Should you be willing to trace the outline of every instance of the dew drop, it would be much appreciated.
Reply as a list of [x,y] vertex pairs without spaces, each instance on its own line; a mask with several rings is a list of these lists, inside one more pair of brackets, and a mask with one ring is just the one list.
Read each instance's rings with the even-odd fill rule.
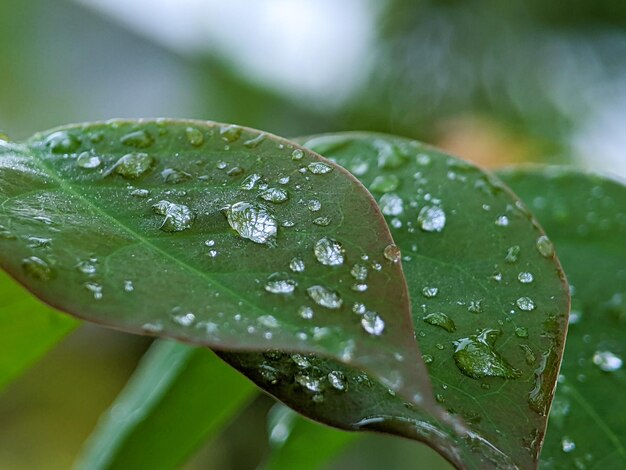
[[251,139],[247,140],[243,143],[244,146],[252,149],[258,147],[266,138],[266,134],[262,133],[257,136]]
[[351,289],[356,292],[364,292],[368,289],[368,285],[364,283],[356,283],[351,286]]
[[370,185],[369,188],[371,191],[379,193],[389,193],[396,190],[399,186],[400,182],[399,178],[395,175],[391,174],[392,175],[380,175],[376,176]]
[[596,351],[593,356],[593,363],[600,368],[603,372],[613,372],[621,368],[623,364],[623,361],[620,357],[609,351]]
[[186,136],[188,141],[192,146],[197,147],[201,146],[204,141],[204,136],[202,132],[198,129],[193,127],[187,127],[185,131]]
[[436,326],[440,327],[449,332],[455,332],[456,328],[454,321],[445,314],[440,312],[435,313],[431,313],[423,317],[422,320],[427,323]]
[[138,148],[146,148],[152,145],[154,138],[148,132],[143,130],[132,132],[125,135],[120,139],[121,143],[128,146]]
[[84,287],[90,292],[95,300],[100,300],[103,298],[102,287],[100,284],[93,282],[86,282],[88,283],[84,283]]
[[401,257],[401,253],[399,248],[394,244],[389,244],[391,245],[386,246],[383,252],[383,254],[385,258],[393,263],[397,263],[400,261]]
[[515,333],[517,337],[522,338],[528,338],[528,329],[525,327],[516,327],[515,329]]
[[274,273],[269,276],[264,288],[268,292],[274,294],[292,294],[297,286],[297,282],[289,278],[286,273]]
[[536,239],[536,246],[541,255],[547,258],[550,258],[554,256],[554,247],[552,243],[546,235],[542,235]]
[[462,338],[454,342],[455,347],[455,351],[453,356],[456,364],[463,374],[475,379],[487,377],[500,377],[509,379],[518,378],[521,373],[507,363],[503,357],[494,350],[494,344],[500,333],[500,330],[488,329],[484,329],[477,335],[473,335],[466,338]]
[[309,202],[308,200],[307,207],[308,209],[313,212],[316,212],[320,210],[322,206],[320,201],[318,200],[310,200]]
[[386,141],[377,139],[372,142],[373,146],[378,150],[378,167],[382,169],[396,169],[404,165],[408,158],[394,145]]
[[268,314],[269,315],[262,315],[257,318],[257,320],[261,325],[266,327],[267,328],[278,328],[280,325],[277,319],[273,316]]
[[302,318],[308,320],[312,319],[314,315],[314,312],[312,308],[307,306],[301,306],[298,311],[298,315]]
[[368,275],[368,271],[367,267],[361,264],[355,264],[352,268],[350,272],[353,277],[358,281],[364,281],[366,280]]
[[313,220],[313,222],[315,225],[322,226],[329,226],[332,221],[333,220],[329,217],[324,216],[322,217],[318,217]]
[[231,143],[236,141],[240,137],[242,132],[242,128],[238,126],[234,125],[224,125],[226,126],[221,126],[219,131],[220,135],[224,141]]
[[195,218],[195,214],[190,210],[188,206],[180,204],[175,204],[168,201],[162,200],[152,206],[154,213],[165,216],[160,229],[166,232],[179,232],[191,228]]
[[375,312],[371,311],[366,311],[362,316],[361,320],[361,324],[364,330],[368,333],[375,336],[379,336],[384,332],[385,324],[381,317]]
[[520,272],[518,276],[518,281],[523,284],[528,284],[533,282],[534,278],[531,272]]
[[294,149],[291,155],[292,160],[297,161],[301,160],[304,156],[304,151],[301,149],[297,148],[295,149]]
[[342,372],[338,371],[332,371],[327,375],[328,381],[331,386],[337,390],[341,391],[345,391],[348,389],[348,385],[347,380],[345,376]]
[[344,249],[341,243],[329,237],[324,237],[317,241],[314,247],[314,253],[317,260],[322,264],[328,266],[338,266],[343,264],[344,260]]
[[175,323],[183,327],[188,327],[194,324],[196,320],[195,314],[191,312],[181,313],[176,308],[171,316],[171,320]]
[[52,153],[57,154],[67,154],[75,152],[80,146],[80,141],[76,136],[65,131],[57,131],[47,137],[44,144],[49,148]]
[[295,381],[309,392],[320,392],[322,389],[322,382],[319,378],[306,373],[299,372],[295,376]]
[[96,264],[90,260],[80,261],[76,266],[77,270],[83,274],[88,275],[86,276],[91,276],[95,274],[97,270]]
[[36,279],[43,281],[47,281],[51,279],[53,275],[53,271],[49,263],[40,258],[35,256],[31,256],[22,260],[22,266],[26,274]]
[[135,197],[144,198],[148,197],[150,195],[150,191],[146,189],[136,189],[132,191],[131,191],[130,195]]
[[261,179],[261,176],[255,173],[250,175],[243,180],[240,187],[245,190],[250,190],[254,189],[257,184]]
[[130,280],[125,280],[124,283],[124,291],[127,292],[133,292],[134,290],[134,285],[132,281]]
[[320,285],[315,285],[308,288],[307,291],[308,296],[318,305],[328,309],[338,309],[343,305],[343,301],[338,293]]
[[271,187],[264,190],[259,193],[259,197],[266,201],[271,202],[277,204],[285,202],[289,199],[288,193],[285,189],[279,188],[275,188]]
[[301,273],[305,271],[305,264],[304,262],[301,258],[295,257],[290,261],[289,268],[295,273]]
[[404,202],[402,198],[397,195],[393,193],[382,194],[384,195],[380,199],[379,204],[384,215],[397,216],[403,214],[403,206]]
[[482,301],[478,300],[474,300],[476,301],[470,301],[470,302],[467,308],[468,312],[476,314],[482,312]]
[[332,171],[333,169],[332,167],[322,162],[313,162],[309,164],[308,163],[307,167],[309,171],[313,174],[319,175],[322,174],[326,174]]
[[115,173],[127,179],[136,179],[138,178],[150,170],[156,163],[155,159],[147,153],[130,153],[121,157],[108,172],[107,174]]
[[177,169],[173,168],[165,168],[161,173],[162,179],[163,177],[164,182],[171,184],[179,184],[187,181],[193,178],[191,174],[182,170]]
[[422,290],[422,295],[427,298],[435,298],[438,293],[438,289],[437,287],[429,286],[425,286]]
[[568,437],[563,437],[561,444],[563,452],[568,453],[572,452],[576,447],[575,443]]
[[517,262],[518,261],[521,250],[521,248],[517,245],[515,245],[508,248],[507,253],[505,257],[505,261],[508,263],[513,264]]
[[495,222],[495,225],[502,227],[505,227],[509,225],[509,220],[507,216],[505,215],[501,215],[503,216],[498,217]]
[[435,206],[424,206],[420,211],[418,215],[418,222],[422,230],[429,232],[440,232],[444,229],[446,221],[446,215],[442,208]]
[[243,238],[259,244],[267,244],[271,242],[275,239],[277,232],[277,222],[267,208],[259,204],[253,204],[245,202],[237,202],[225,210],[225,212],[229,225]]
[[80,168],[87,169],[96,169],[102,164],[101,159],[97,156],[92,155],[88,152],[84,152],[77,157],[76,163]]
[[527,297],[521,297],[517,299],[516,303],[519,309],[525,311],[531,311],[535,309],[536,307],[534,302],[531,298]]

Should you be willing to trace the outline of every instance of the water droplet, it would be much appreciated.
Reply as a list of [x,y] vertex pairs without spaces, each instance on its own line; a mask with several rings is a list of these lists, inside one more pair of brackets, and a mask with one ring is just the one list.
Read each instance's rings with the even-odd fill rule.
[[322,206],[320,201],[318,200],[310,200],[309,202],[308,200],[307,207],[308,209],[313,212],[316,212],[320,210]]
[[264,190],[259,193],[259,197],[266,201],[278,204],[279,203],[283,203],[289,199],[288,192],[281,188],[275,188],[271,187]]
[[297,286],[297,282],[289,278],[286,273],[274,273],[269,276],[264,288],[268,292],[274,294],[292,294]]
[[125,280],[124,283],[124,288],[125,292],[130,292],[134,291],[134,285],[132,281],[130,280]]
[[261,176],[257,174],[251,174],[242,181],[241,186],[240,184],[241,189],[247,190],[251,190],[254,189],[257,184],[261,179]]
[[396,190],[399,186],[400,182],[399,178],[396,175],[390,174],[376,176],[370,185],[369,188],[371,191],[379,193],[388,193]]
[[86,282],[85,284],[84,282],[84,287],[90,292],[95,300],[100,300],[103,298],[102,287],[100,284],[93,282]]
[[252,241],[259,244],[266,244],[271,242],[275,239],[277,232],[277,222],[273,216],[265,206],[243,202],[239,202],[234,204],[225,210],[226,216],[229,224],[241,237]]
[[343,305],[343,301],[338,293],[320,285],[315,285],[308,288],[307,291],[308,296],[317,304],[325,308],[330,309],[338,309]]
[[381,317],[375,312],[371,311],[366,311],[362,316],[361,320],[361,324],[364,330],[368,333],[372,335],[379,336],[384,332],[385,324]]
[[77,270],[82,273],[88,276],[91,276],[95,274],[97,270],[97,267],[95,263],[90,260],[80,261],[76,266]]
[[162,331],[163,330],[163,326],[161,322],[157,321],[158,322],[150,323],[146,323],[142,325],[142,329],[146,332],[149,333],[156,334]]
[[495,225],[503,227],[505,227],[509,225],[509,220],[507,216],[505,215],[501,215],[503,216],[498,217],[495,222]]
[[317,241],[314,247],[314,252],[315,256],[320,263],[327,266],[338,266],[343,264],[344,260],[344,249],[341,243],[331,238],[325,237]]
[[43,281],[47,281],[51,279],[53,275],[53,271],[49,263],[40,258],[35,256],[31,256],[22,260],[22,266],[26,274],[39,280]]
[[259,146],[266,138],[266,133],[262,133],[251,139],[245,141],[243,145],[248,148],[255,148]]
[[295,273],[301,273],[305,271],[305,265],[304,261],[300,258],[296,257],[294,257],[290,262],[289,268]]
[[386,246],[383,252],[384,257],[388,260],[394,263],[398,263],[400,261],[401,257],[401,253],[399,248],[394,244],[389,244],[391,245]]
[[420,211],[418,215],[418,222],[422,230],[429,232],[440,232],[444,229],[446,221],[446,215],[442,208],[435,206],[424,206]]
[[137,179],[152,168],[155,163],[155,159],[151,156],[145,153],[129,153],[120,158],[106,174],[116,173],[127,179]]
[[368,289],[368,285],[363,283],[356,283],[351,286],[351,289],[356,292],[364,292]]
[[407,156],[400,152],[400,150],[393,144],[385,140],[377,140],[372,141],[372,144],[378,152],[378,167],[382,169],[396,169],[404,165],[407,160]]
[[242,128],[238,126],[234,125],[224,125],[226,126],[221,126],[219,131],[221,136],[224,141],[231,143],[235,141],[240,137],[242,132]]
[[144,198],[148,197],[150,195],[150,191],[146,189],[136,189],[131,191],[130,195],[135,197]]
[[152,145],[154,138],[148,132],[143,130],[132,132],[125,135],[120,139],[120,142],[125,145],[137,148],[146,148]]
[[433,356],[426,354],[425,353],[422,357],[423,360],[425,364],[429,364],[433,362]]
[[364,314],[367,310],[365,305],[361,303],[354,303],[353,308],[352,306],[352,311],[358,315],[360,315]]
[[342,391],[346,391],[348,388],[348,384],[347,380],[345,376],[342,372],[338,371],[331,371],[327,376],[329,382],[331,386],[337,390]]
[[509,379],[518,378],[521,373],[507,363],[503,357],[494,350],[494,344],[500,333],[500,330],[488,329],[483,329],[480,334],[462,338],[454,342],[455,347],[454,358],[457,367],[466,375],[472,378],[477,379],[487,377],[500,377]]
[[422,295],[427,298],[434,298],[438,293],[438,287],[427,286],[422,289]]
[[561,443],[563,452],[568,453],[572,452],[576,447],[575,443],[568,437],[563,437],[562,441]]
[[295,381],[304,388],[308,391],[313,392],[320,392],[322,389],[322,382],[319,377],[316,377],[307,373],[300,372],[295,375]]
[[294,149],[291,156],[292,160],[297,161],[302,159],[304,155],[304,151],[301,149],[297,148],[295,149]]
[[171,316],[171,320],[175,323],[183,327],[188,327],[194,324],[196,320],[196,317],[194,313],[190,312],[183,313],[179,312],[179,309],[175,309]]
[[299,367],[305,369],[310,367],[311,365],[308,359],[304,356],[300,354],[292,354],[290,357],[293,362]]
[[423,317],[422,320],[429,324],[440,327],[449,332],[455,332],[456,328],[454,321],[445,314],[440,312],[435,313],[431,313]]
[[541,235],[536,241],[536,246],[541,255],[547,258],[551,258],[554,254],[554,247],[552,243],[546,235]]
[[278,321],[274,316],[267,314],[269,315],[262,315],[257,318],[257,320],[261,325],[266,327],[269,328],[277,328],[280,326]]
[[534,278],[531,272],[520,272],[518,276],[518,279],[520,283],[524,284],[528,284],[533,282]]
[[76,136],[65,131],[57,131],[47,137],[44,144],[49,148],[52,153],[57,154],[67,154],[75,152],[80,146],[80,141]]
[[364,281],[366,280],[368,275],[368,271],[367,267],[361,264],[355,264],[352,268],[350,272],[353,277],[358,281]]
[[608,372],[612,372],[617,370],[621,368],[623,364],[622,359],[613,353],[609,351],[596,351],[593,356],[593,363],[599,367],[603,371]]
[[312,308],[307,306],[301,306],[298,311],[299,316],[304,319],[308,320],[313,318],[314,314],[314,312]]
[[397,216],[403,214],[403,199],[397,195],[393,193],[388,193],[383,195],[380,199],[379,204],[384,215]]
[[524,353],[526,362],[528,365],[532,365],[536,362],[536,357],[534,353],[531,348],[527,345],[521,343],[520,347]]
[[204,136],[202,132],[198,129],[193,127],[187,127],[185,131],[188,142],[194,147],[198,147],[203,144],[204,140]]
[[[47,238],[30,236],[31,237],[27,237],[28,242],[28,246],[32,248],[48,248],[51,246],[52,240],[51,238]],[[0,226],[0,232],[4,229]],[[2,238],[2,234],[0,233],[0,238]]]
[[519,309],[523,310],[524,311],[531,311],[535,309],[536,307],[534,301],[528,297],[521,297],[517,299],[516,303]]
[[100,158],[87,152],[82,152],[78,157],[76,161],[77,165],[81,168],[88,169],[94,169],[99,167],[102,163]]
[[152,206],[154,213],[165,216],[165,217],[160,227],[160,229],[166,232],[179,232],[191,228],[195,218],[195,214],[190,210],[188,206],[180,204],[175,204],[168,201],[162,200]]
[[179,184],[187,181],[191,179],[192,175],[189,173],[178,169],[172,168],[165,168],[161,173],[162,178],[166,183],[175,184]]
[[528,329],[525,327],[516,327],[515,329],[515,333],[517,337],[522,338],[528,338]]
[[508,248],[507,253],[505,257],[505,261],[508,263],[512,264],[517,262],[518,261],[521,250],[521,248],[517,245]]
[[332,167],[322,162],[313,162],[309,164],[308,163],[307,167],[309,171],[313,174],[319,175],[320,174],[326,174],[332,171],[333,169]]

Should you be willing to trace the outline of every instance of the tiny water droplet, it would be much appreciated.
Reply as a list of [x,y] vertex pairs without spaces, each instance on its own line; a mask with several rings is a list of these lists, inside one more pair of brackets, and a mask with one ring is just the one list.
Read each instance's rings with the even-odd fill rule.
[[358,315],[360,315],[364,314],[367,310],[365,305],[361,303],[354,303],[353,308],[352,306],[352,311]]
[[183,313],[179,312],[179,309],[175,309],[171,316],[171,320],[175,323],[183,327],[188,327],[194,324],[196,320],[196,317],[194,313],[190,312]]
[[195,219],[195,214],[190,210],[188,206],[181,204],[175,204],[168,201],[162,200],[152,206],[154,213],[165,216],[165,217],[160,227],[160,229],[166,232],[179,232],[191,228],[192,225]]
[[524,284],[528,284],[533,282],[534,278],[531,272],[520,272],[518,276],[518,279],[520,283]]
[[136,179],[138,178],[147,172],[155,165],[156,161],[153,157],[146,153],[129,153],[120,158],[107,173],[108,174],[115,173],[127,179]]
[[528,365],[532,365],[536,362],[536,357],[534,353],[531,348],[527,345],[525,344],[521,344],[520,347],[521,348],[525,355],[525,360]]
[[301,273],[305,271],[305,265],[304,261],[300,258],[296,257],[294,257],[290,262],[289,268],[295,273]]
[[185,131],[188,142],[194,147],[198,147],[202,145],[204,141],[204,136],[202,132],[198,129],[193,127],[187,127]]
[[330,309],[338,309],[343,305],[343,301],[338,293],[323,286],[319,285],[315,285],[308,288],[307,291],[308,296],[317,304],[325,308]]
[[518,261],[521,250],[521,248],[517,245],[515,245],[508,248],[507,253],[505,257],[505,261],[508,263],[512,264],[517,262]]
[[49,148],[52,153],[57,154],[67,154],[75,152],[80,146],[80,141],[76,136],[66,131],[57,131],[47,137],[44,144]]
[[525,327],[516,327],[515,329],[515,333],[517,337],[522,338],[528,338],[528,329]]
[[467,308],[468,312],[476,314],[482,312],[482,301],[478,300],[473,300],[475,301],[470,301],[470,302]]
[[84,287],[90,292],[95,300],[101,300],[103,297],[102,287],[100,284],[93,282],[86,282],[85,284],[84,282]]
[[98,156],[92,155],[88,152],[82,152],[78,157],[76,161],[77,166],[81,168],[88,169],[96,169],[102,164],[101,160]]
[[262,133],[251,139],[245,141],[243,145],[248,148],[255,148],[259,146],[266,138],[266,133]]
[[368,275],[368,271],[367,267],[361,264],[355,264],[352,268],[350,272],[353,277],[358,281],[364,281],[366,280]]
[[371,191],[379,193],[389,193],[398,189],[400,182],[399,178],[396,175],[390,174],[376,176],[370,185],[369,188]]
[[593,356],[593,363],[600,368],[603,372],[613,372],[621,368],[623,364],[623,361],[620,357],[609,351],[596,351]]
[[324,237],[317,241],[314,247],[314,253],[317,260],[322,264],[328,266],[338,266],[343,264],[344,260],[344,249],[341,243],[329,237]]
[[261,325],[266,327],[269,328],[278,328],[280,325],[277,319],[273,316],[268,314],[269,315],[262,315],[257,318],[257,320]]
[[562,441],[561,443],[563,452],[568,453],[572,452],[576,447],[575,443],[568,437],[563,437]]
[[80,261],[76,266],[77,270],[82,273],[86,275],[91,276],[95,274],[97,270],[97,266],[96,266],[95,262],[91,262],[90,260]]
[[320,201],[318,200],[311,200],[307,203],[307,207],[310,211],[315,212],[319,211],[320,210],[322,206]]
[[324,217],[318,217],[313,220],[313,222],[315,225],[322,226],[329,226],[332,221],[330,217],[322,216]]
[[305,369],[310,367],[311,365],[308,359],[304,356],[296,353],[297,354],[292,354],[290,357],[293,362],[299,367]]
[[418,215],[418,223],[420,224],[420,228],[424,231],[431,232],[440,232],[444,229],[446,221],[446,215],[442,208],[437,206],[424,206],[420,211]]
[[387,246],[386,246],[383,252],[383,254],[385,258],[393,263],[397,263],[400,261],[401,257],[401,253],[399,247],[398,248],[395,244],[391,244]]
[[434,298],[438,293],[438,288],[433,286],[425,286],[422,290],[422,295],[427,298]]
[[309,392],[320,392],[322,389],[322,383],[320,379],[309,374],[300,372],[295,375],[295,381]]
[[440,312],[435,313],[431,313],[423,317],[422,320],[427,323],[436,326],[440,327],[449,332],[455,332],[456,328],[454,321],[445,314]]
[[250,190],[254,189],[257,184],[261,179],[261,176],[255,173],[250,175],[243,180],[240,186],[242,190],[243,189],[246,190]]
[[124,288],[125,292],[130,292],[134,291],[134,285],[132,281],[130,280],[125,280],[124,283]]
[[554,256],[554,247],[552,243],[546,235],[541,235],[536,242],[536,246],[541,255],[547,258],[550,258]]
[[495,222],[495,225],[502,227],[505,227],[509,225],[509,220],[507,216],[506,215],[502,215],[497,218]]
[[146,323],[142,325],[142,329],[146,332],[149,333],[156,334],[162,331],[163,330],[163,326],[161,322],[157,321],[158,322],[150,323]]
[[519,309],[523,310],[524,311],[531,311],[535,309],[536,307],[534,302],[531,298],[527,297],[521,297],[517,299],[516,303]]
[[53,275],[53,271],[49,263],[42,259],[35,256],[31,256],[22,260],[22,266],[26,274],[39,280],[43,281],[47,281],[51,279]]
[[379,204],[384,215],[397,216],[403,214],[403,206],[404,202],[402,198],[397,195],[393,193],[387,193],[382,196],[379,201]]
[[286,202],[289,198],[288,192],[284,189],[280,188],[275,188],[271,187],[264,190],[259,193],[259,197],[266,201],[278,204],[281,203]]
[[150,195],[150,191],[146,189],[135,189],[131,191],[130,195],[135,197],[144,198],[148,197]]
[[163,177],[164,182],[172,184],[179,184],[187,181],[193,178],[191,174],[182,170],[177,169],[173,168],[165,168],[161,173],[162,179]]
[[295,149],[294,149],[291,156],[292,160],[297,161],[302,159],[304,155],[304,151],[301,149],[297,148]]
[[234,125],[224,125],[226,126],[221,126],[219,131],[221,136],[224,141],[231,143],[236,141],[240,137],[242,132],[242,128],[238,126]]
[[322,174],[326,174],[332,171],[333,169],[332,167],[322,162],[313,162],[309,164],[308,163],[307,167],[309,171],[313,174],[319,175]]
[[308,320],[313,318],[314,314],[314,312],[312,308],[307,306],[301,306],[298,311],[298,315],[302,318]]
[[362,316],[361,320],[361,324],[364,330],[368,333],[375,336],[379,336],[384,332],[385,324],[381,317],[375,312],[371,311],[366,311]]
[[121,143],[128,146],[138,148],[146,148],[152,145],[154,139],[151,134],[143,130],[133,132],[129,133],[123,136],[120,140]]
[[262,244],[267,244],[271,242],[275,239],[277,232],[277,222],[267,208],[259,204],[253,204],[245,202],[238,202],[227,208],[225,212],[229,225],[243,238],[248,239],[255,243]]
[[297,282],[289,278],[286,273],[274,273],[269,276],[264,288],[268,292],[274,294],[292,294],[297,286]]
[[327,376],[329,382],[331,386],[337,390],[342,391],[346,391],[348,388],[348,384],[347,380],[345,376],[342,372],[338,371],[331,371]]

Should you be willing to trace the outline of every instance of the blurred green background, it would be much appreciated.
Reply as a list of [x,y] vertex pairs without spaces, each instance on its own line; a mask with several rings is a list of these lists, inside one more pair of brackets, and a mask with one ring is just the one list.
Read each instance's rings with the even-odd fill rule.
[[[375,0],[150,0],[0,0],[0,129],[15,139],[23,139],[36,131],[71,122],[127,117],[181,117],[233,122],[288,136],[343,130],[374,130],[418,138],[487,167],[527,161],[567,162],[605,172],[626,175],[626,4],[616,0],[435,1]],[[68,469],[101,413],[112,402],[148,345],[149,340],[84,325],[26,374],[0,393],[0,469]],[[272,400],[261,396],[220,437],[206,446],[186,468],[254,469],[269,451],[265,420]],[[425,468],[449,468],[442,459],[421,445],[373,435],[352,445],[331,468],[414,468],[417,461]]]

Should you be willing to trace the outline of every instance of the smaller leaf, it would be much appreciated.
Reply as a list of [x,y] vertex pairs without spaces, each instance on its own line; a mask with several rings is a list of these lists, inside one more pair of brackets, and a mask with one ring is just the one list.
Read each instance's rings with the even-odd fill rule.
[[123,391],[100,421],[97,428],[89,439],[77,464],[78,468],[93,470],[102,469],[129,469],[134,468],[173,469],[183,462],[200,444],[214,436],[245,406],[256,393],[256,387],[217,358],[210,350],[192,347],[174,342],[161,340],[154,343],[144,357]]

